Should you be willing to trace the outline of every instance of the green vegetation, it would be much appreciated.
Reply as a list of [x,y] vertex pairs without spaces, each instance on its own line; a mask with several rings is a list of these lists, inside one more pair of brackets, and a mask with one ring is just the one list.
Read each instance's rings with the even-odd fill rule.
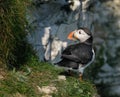
[[26,42],[26,38],[27,32],[25,30],[27,25],[26,18],[26,14],[25,10],[27,5],[28,0],[1,0],[0,3],[0,35],[0,67],[7,67],[5,66],[12,67],[18,67],[26,61],[28,57],[27,58],[29,50],[30,49],[28,44]]
[[[26,66],[22,67],[21,68],[19,71],[16,71],[14,68],[13,71],[7,71],[6,75],[4,79],[0,80],[0,97],[41,97],[45,95],[45,93],[40,92],[38,87],[47,86],[52,86],[56,87],[57,91],[50,94],[53,97],[95,97],[96,91],[95,87],[90,83],[92,82],[83,81],[79,81],[79,79],[74,77],[70,77],[70,76],[65,79],[67,80],[59,80],[58,77],[59,73],[60,73],[64,70],[54,67],[54,66],[47,63],[44,63],[38,62],[37,58],[33,57],[32,56],[31,61],[28,62]],[[22,96],[17,96],[20,95]]]

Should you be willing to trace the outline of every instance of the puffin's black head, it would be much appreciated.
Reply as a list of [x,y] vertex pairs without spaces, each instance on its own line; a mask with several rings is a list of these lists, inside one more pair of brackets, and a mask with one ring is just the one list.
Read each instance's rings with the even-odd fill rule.
[[89,42],[93,43],[91,42],[93,41],[92,34],[93,33],[89,32],[91,31],[86,28],[80,28],[80,29],[72,31],[73,32],[70,32],[69,36],[68,34],[68,39],[73,40],[79,40],[81,42],[85,42],[89,40]]

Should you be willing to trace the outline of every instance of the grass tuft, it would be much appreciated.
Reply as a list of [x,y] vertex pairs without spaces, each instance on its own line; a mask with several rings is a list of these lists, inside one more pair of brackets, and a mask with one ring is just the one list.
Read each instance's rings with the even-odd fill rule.
[[12,67],[19,67],[19,65],[23,64],[27,59],[28,54],[30,47],[28,43],[27,45],[26,38],[27,32],[25,30],[27,25],[26,16],[26,9],[28,2],[28,0],[1,0],[0,3],[0,35],[0,67],[7,67],[5,66]]

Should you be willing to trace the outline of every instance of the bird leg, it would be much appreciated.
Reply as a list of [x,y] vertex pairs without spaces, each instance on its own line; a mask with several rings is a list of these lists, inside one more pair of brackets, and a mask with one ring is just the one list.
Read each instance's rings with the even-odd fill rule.
[[79,75],[79,80],[82,81],[84,79],[82,78],[83,74],[81,72]]
[[71,70],[68,70],[68,73],[71,77],[72,75],[72,74]]
[[79,78],[81,82],[83,79],[82,77],[83,75],[84,68],[82,64],[79,64]]

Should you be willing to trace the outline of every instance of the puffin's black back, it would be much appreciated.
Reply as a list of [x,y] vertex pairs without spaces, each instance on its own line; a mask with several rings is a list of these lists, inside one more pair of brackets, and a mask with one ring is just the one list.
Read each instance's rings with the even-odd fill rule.
[[83,43],[79,43],[77,44],[71,45],[66,48],[62,53],[62,57],[61,55],[62,60],[61,61],[57,63],[57,65],[65,67],[69,67],[75,69],[77,69],[79,65],[79,64],[86,65],[90,60],[91,62],[93,54],[92,49],[92,45],[90,45]]

